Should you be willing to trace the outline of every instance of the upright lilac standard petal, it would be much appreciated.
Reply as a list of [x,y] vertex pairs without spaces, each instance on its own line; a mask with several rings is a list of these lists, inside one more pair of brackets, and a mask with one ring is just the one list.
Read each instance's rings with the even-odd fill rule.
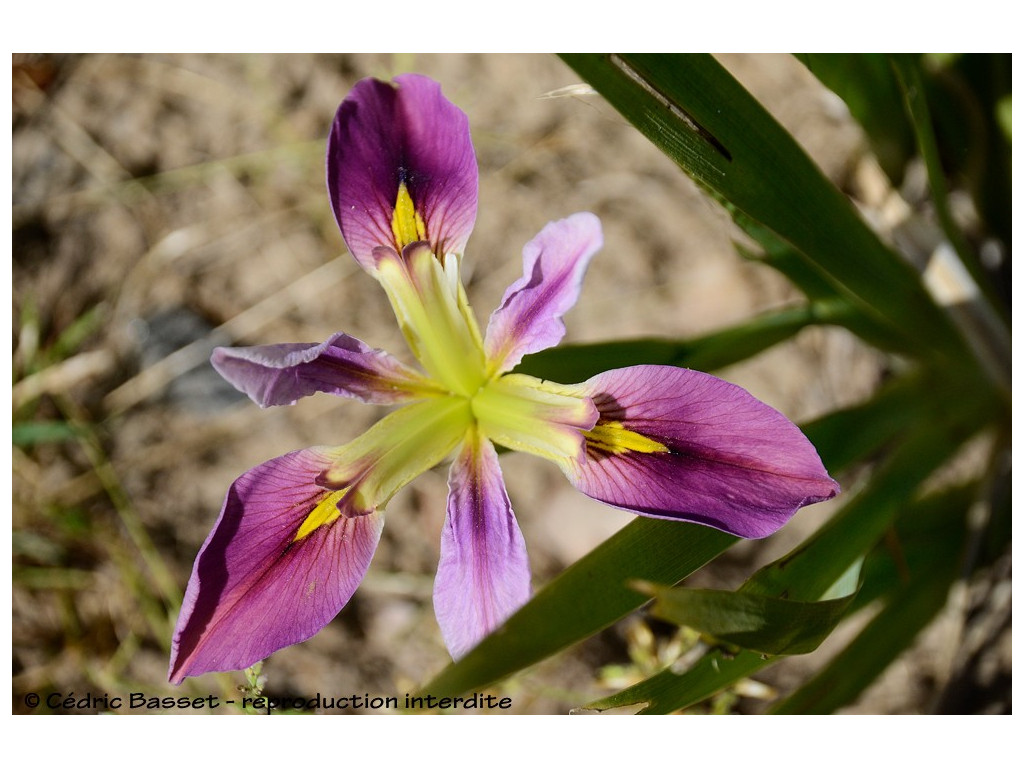
[[249,470],[231,485],[219,518],[196,559],[172,642],[169,678],[175,685],[188,676],[246,668],[281,648],[308,639],[330,621],[348,601],[364,577],[380,537],[384,518],[377,511],[353,518],[331,513],[343,492],[326,490],[315,485],[314,479],[331,464],[325,449],[312,448],[288,454]]
[[828,475],[811,443],[789,420],[739,387],[704,373],[674,367],[643,365],[598,374],[580,386],[592,398],[601,415],[596,427],[587,433],[587,459],[569,467],[569,478],[585,495],[647,516],[686,520],[707,525],[745,538],[760,538],[774,533],[801,507],[834,497],[840,488]]
[[515,367],[524,355],[553,346],[561,340],[566,331],[561,318],[577,301],[585,271],[591,258],[603,244],[600,221],[593,214],[581,212],[564,219],[550,223],[523,248],[524,275],[508,288],[499,307],[492,313],[486,333],[485,350],[495,372],[505,372]]
[[434,607],[445,643],[454,658],[460,658],[529,599],[530,591],[530,572],[525,544],[508,499],[496,453],[490,442],[474,430],[468,436],[450,471],[447,515],[442,532],[440,560],[434,588]]
[[436,390],[436,386],[420,374],[381,350],[371,348],[359,340],[338,332],[321,344],[293,343],[248,347],[223,347],[215,349],[211,359],[212,366],[230,383],[262,407],[293,404],[300,398],[320,392],[354,398],[368,403],[392,404],[420,398]]
[[396,85],[372,79],[360,80],[338,109],[328,141],[327,154],[327,182],[335,216],[350,251],[366,270],[373,272],[373,248],[387,245],[400,253],[407,242],[399,242],[393,230],[396,206],[402,184],[425,230],[425,235],[414,239],[428,240],[435,254],[462,253],[475,221],[478,191],[478,172],[466,115],[443,96],[438,83],[419,75],[404,75],[395,79]]

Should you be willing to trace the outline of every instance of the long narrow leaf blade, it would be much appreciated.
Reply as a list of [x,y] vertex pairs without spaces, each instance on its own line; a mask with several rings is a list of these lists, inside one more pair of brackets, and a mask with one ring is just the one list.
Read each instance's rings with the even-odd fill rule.
[[903,99],[887,55],[879,53],[818,53],[795,55],[826,86],[844,100],[851,113],[864,129],[880,165],[895,185],[900,185],[908,162],[915,152],[914,136],[903,111]]
[[808,653],[816,649],[838,624],[853,599],[855,591],[837,599],[812,601],[797,601],[749,593],[724,590],[669,588],[647,585],[640,590],[656,599],[649,612],[656,618],[682,626],[688,626],[712,637],[717,641],[766,655],[791,655]]
[[848,200],[830,183],[791,137],[731,75],[709,55],[609,54],[566,54],[562,57],[615,107],[699,183],[753,219],[764,224],[822,269],[843,293],[865,311],[885,322],[895,333],[949,357],[964,355],[963,343],[945,315],[927,295],[912,267],[887,248],[859,217]]
[[768,663],[766,656],[745,650],[735,654],[712,648],[691,667],[680,673],[668,668],[642,682],[610,696],[589,703],[582,708],[600,711],[640,705],[644,707],[637,713],[647,715],[667,714],[696,705],[732,684],[753,674]]
[[914,639],[946,603],[950,587],[959,574],[967,541],[967,510],[974,498],[975,486],[954,489],[920,501],[902,515],[896,530],[901,543],[897,562],[888,554],[883,558],[888,568],[871,567],[882,557],[882,551],[870,558],[865,569],[865,587],[858,599],[882,598],[886,604],[864,629],[825,667],[790,696],[770,709],[777,714],[826,714],[854,702],[865,689]]
[[741,324],[710,334],[687,340],[648,338],[575,345],[564,345],[527,356],[517,368],[517,372],[564,383],[577,383],[607,370],[641,364],[674,365],[708,372],[744,360],[792,337],[808,325],[818,322],[827,322],[832,319],[822,307],[809,305],[765,313]]

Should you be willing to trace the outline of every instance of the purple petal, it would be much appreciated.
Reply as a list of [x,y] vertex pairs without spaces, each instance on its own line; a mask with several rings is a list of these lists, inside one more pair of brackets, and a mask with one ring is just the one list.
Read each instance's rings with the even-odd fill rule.
[[667,366],[638,366],[601,373],[580,386],[592,398],[601,415],[596,428],[587,434],[588,457],[569,469],[570,479],[585,495],[648,516],[693,521],[747,538],[761,538],[777,531],[801,507],[834,497],[840,488],[828,475],[812,445],[792,422],[739,387],[703,373]]
[[376,512],[356,517],[328,515],[318,527],[310,526],[298,537],[305,521],[316,510],[330,512],[342,494],[316,486],[313,479],[331,463],[324,449],[315,448],[290,453],[249,470],[231,485],[217,523],[196,558],[173,639],[169,678],[176,685],[188,676],[246,668],[281,648],[307,639],[328,623],[346,604],[366,573],[384,525],[382,515]]
[[354,398],[368,403],[391,404],[419,398],[434,389],[424,377],[381,350],[374,349],[352,337],[339,332],[320,344],[282,344],[248,347],[216,348],[211,358],[212,365],[226,380],[262,407],[293,404],[300,398],[320,392]]
[[405,243],[396,242],[392,222],[401,182],[405,184],[416,211],[426,226],[426,238],[435,254],[462,253],[474,224],[477,202],[478,174],[466,115],[443,96],[439,84],[420,75],[406,75],[396,78],[396,85],[372,79],[361,80],[338,108],[327,146],[327,182],[334,212],[350,252],[365,269],[373,271],[373,248],[380,246],[391,247],[400,253]]
[[496,453],[491,444],[477,432],[467,439],[450,470],[447,516],[442,532],[440,560],[434,590],[434,607],[445,643],[454,658],[460,658],[529,599],[530,591],[530,573],[525,544],[508,499]]
[[593,214],[582,212],[549,224],[523,249],[524,275],[507,289],[500,306],[491,316],[486,333],[485,348],[489,359],[497,372],[509,371],[516,366],[524,355],[553,346],[565,335],[565,327],[560,318],[577,302],[584,273],[591,258],[603,243],[600,221]]

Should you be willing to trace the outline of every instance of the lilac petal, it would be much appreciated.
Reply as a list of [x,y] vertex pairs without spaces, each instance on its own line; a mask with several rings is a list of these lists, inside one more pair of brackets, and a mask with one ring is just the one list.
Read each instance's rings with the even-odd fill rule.
[[[378,511],[353,518],[328,514],[343,493],[318,487],[313,479],[331,464],[325,449],[315,448],[289,453],[249,470],[232,484],[216,525],[197,556],[179,616],[172,645],[169,680],[177,685],[187,676],[246,668],[281,648],[308,639],[330,621],[349,600],[367,571],[382,530],[383,517]],[[315,510],[321,514],[320,526],[302,525]]]
[[580,385],[583,392],[591,396],[601,415],[597,427],[587,433],[588,456],[568,469],[569,478],[585,495],[648,516],[692,521],[747,538],[761,538],[777,531],[801,507],[834,497],[840,488],[828,475],[812,445],[794,424],[741,388],[704,373],[674,367],[645,365],[604,372]]
[[565,335],[565,327],[560,318],[577,302],[584,273],[591,258],[603,243],[600,221],[593,214],[582,212],[549,224],[523,249],[524,275],[507,289],[500,306],[491,316],[486,333],[485,350],[496,372],[505,372],[515,367],[524,355],[553,346]]
[[262,407],[293,404],[300,398],[320,392],[354,398],[368,403],[391,404],[419,398],[436,389],[421,375],[381,350],[374,349],[352,337],[339,332],[320,344],[281,344],[261,346],[215,349],[211,359],[212,365],[226,380]]
[[476,432],[468,437],[450,470],[447,514],[442,533],[440,560],[434,590],[434,607],[444,640],[453,658],[460,658],[529,599],[530,591],[530,572],[525,544],[508,499],[496,453],[490,442]]
[[401,184],[405,184],[415,210],[426,226],[426,238],[435,254],[462,253],[473,226],[477,204],[478,173],[466,115],[443,96],[438,83],[419,75],[404,75],[395,79],[396,85],[372,79],[360,80],[338,109],[328,141],[327,156],[327,181],[333,210],[349,250],[364,269],[373,272],[373,248],[387,245],[400,253],[405,243],[398,243],[391,227]]

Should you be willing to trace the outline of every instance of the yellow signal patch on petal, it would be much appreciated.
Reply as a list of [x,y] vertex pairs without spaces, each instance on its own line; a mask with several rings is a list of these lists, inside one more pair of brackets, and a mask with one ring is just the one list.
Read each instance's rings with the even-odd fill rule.
[[342,490],[328,493],[306,517],[293,539],[293,543],[300,541],[319,528],[335,521],[340,515],[337,505],[347,490]]
[[592,429],[584,433],[588,450],[592,449],[603,453],[616,455],[628,452],[653,453],[668,452],[669,448],[662,444],[643,435],[625,428],[621,422],[612,421],[600,422]]
[[400,182],[391,225],[395,237],[398,252],[411,243],[427,239],[425,223],[417,211],[405,183]]

